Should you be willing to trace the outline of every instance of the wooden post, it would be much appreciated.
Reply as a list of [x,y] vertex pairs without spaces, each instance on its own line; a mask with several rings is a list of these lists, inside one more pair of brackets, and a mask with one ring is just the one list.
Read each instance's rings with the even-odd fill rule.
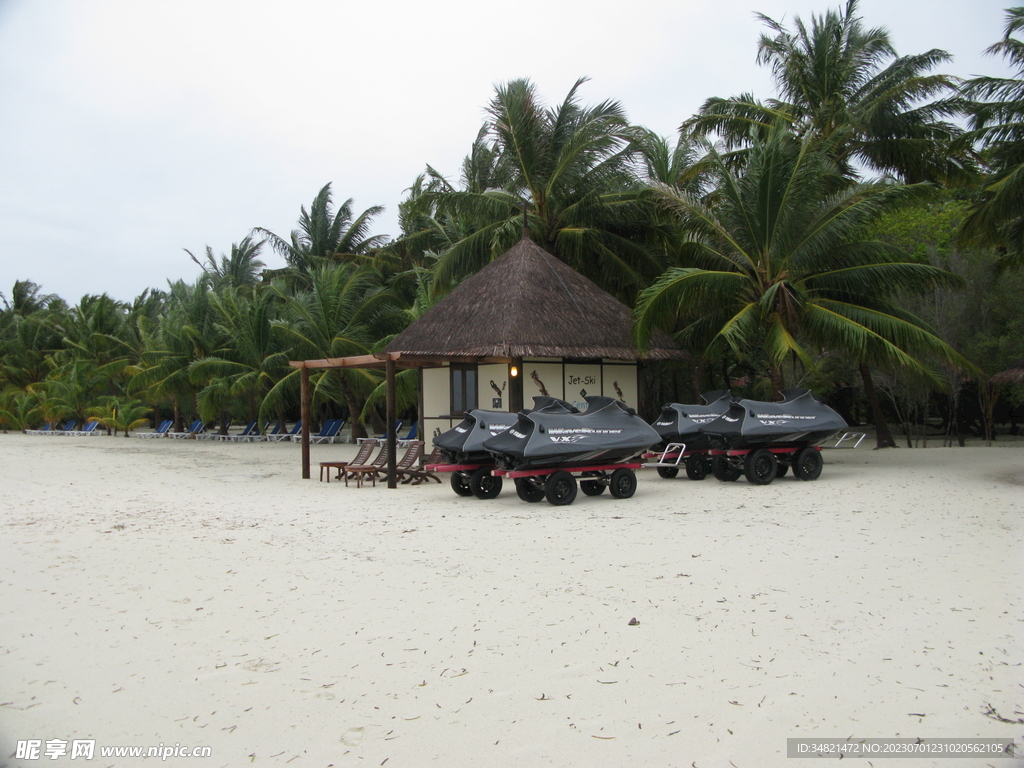
[[396,454],[397,446],[396,423],[396,385],[395,381],[396,369],[395,361],[389,356],[386,362],[386,405],[388,466],[387,470],[388,478],[388,488],[393,489],[397,487],[397,463]]
[[420,458],[420,469],[424,466],[430,443],[428,443],[426,434],[425,413],[424,384],[424,368],[421,366],[417,368],[418,374],[418,406],[417,410],[419,427],[418,432],[418,439],[424,442],[424,450]]
[[311,478],[310,465],[310,457],[309,442],[310,432],[309,428],[310,408],[309,379],[309,369],[304,366],[300,369],[301,391],[300,409],[301,427],[301,448],[302,478],[307,480]]

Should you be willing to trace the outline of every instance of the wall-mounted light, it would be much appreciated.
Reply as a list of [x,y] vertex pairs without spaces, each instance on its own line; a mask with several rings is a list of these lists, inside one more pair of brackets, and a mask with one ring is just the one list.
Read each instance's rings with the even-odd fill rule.
[[519,376],[519,372],[518,368],[516,365],[512,365],[510,369],[510,376],[514,378]]

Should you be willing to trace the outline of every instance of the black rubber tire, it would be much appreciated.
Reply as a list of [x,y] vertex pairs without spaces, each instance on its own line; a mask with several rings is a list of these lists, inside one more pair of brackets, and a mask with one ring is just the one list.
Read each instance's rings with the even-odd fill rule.
[[451,472],[450,483],[453,490],[458,496],[468,497],[474,495],[468,479],[460,472]]
[[678,474],[679,470],[679,466],[657,466],[657,471],[660,477],[666,479],[674,479]]
[[579,483],[580,490],[587,496],[599,496],[604,492],[606,485],[601,480],[589,479],[581,479]]
[[737,480],[742,473],[742,469],[735,467],[724,455],[716,455],[712,458],[711,471],[715,478],[722,482],[731,482]]
[[813,447],[806,447],[797,452],[793,466],[793,470],[796,477],[804,481],[811,481],[815,480],[820,476],[823,464],[823,460],[819,451]]
[[746,455],[744,463],[744,472],[749,482],[756,485],[768,485],[775,479],[778,465],[776,456],[767,448],[762,448],[750,452]]
[[776,472],[776,478],[780,478],[785,477],[788,472],[789,468],[789,464],[782,461],[779,461],[777,465]]
[[704,480],[708,475],[710,470],[709,463],[704,456],[691,456],[686,459],[685,469],[687,477],[691,480]]
[[517,494],[520,499],[529,503],[534,503],[542,501],[545,497],[545,491],[543,486],[536,483],[528,478],[515,478],[514,481]]
[[490,467],[481,467],[473,472],[470,478],[470,485],[472,493],[476,498],[483,500],[495,498],[500,493],[503,483],[501,477],[492,476]]
[[610,492],[613,497],[619,499],[624,499],[632,497],[635,492],[637,485],[637,481],[636,476],[632,469],[621,467],[612,473],[609,485]]
[[553,505],[569,505],[575,500],[577,493],[577,481],[568,471],[560,470],[549,475],[545,483],[545,495],[549,503]]

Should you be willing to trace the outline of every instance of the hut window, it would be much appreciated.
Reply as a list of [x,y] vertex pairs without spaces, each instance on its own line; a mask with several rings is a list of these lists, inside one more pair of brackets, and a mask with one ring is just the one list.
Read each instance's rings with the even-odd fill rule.
[[463,415],[467,412],[477,408],[477,365],[453,364],[451,368],[451,415]]

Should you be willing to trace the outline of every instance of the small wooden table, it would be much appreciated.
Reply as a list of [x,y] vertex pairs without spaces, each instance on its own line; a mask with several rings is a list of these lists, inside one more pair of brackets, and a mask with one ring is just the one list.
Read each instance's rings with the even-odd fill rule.
[[327,482],[330,483],[330,470],[335,468],[339,469],[336,479],[341,479],[341,469],[345,468],[350,462],[348,461],[330,461],[326,462],[320,462],[320,481],[323,481],[325,468],[327,471]]

